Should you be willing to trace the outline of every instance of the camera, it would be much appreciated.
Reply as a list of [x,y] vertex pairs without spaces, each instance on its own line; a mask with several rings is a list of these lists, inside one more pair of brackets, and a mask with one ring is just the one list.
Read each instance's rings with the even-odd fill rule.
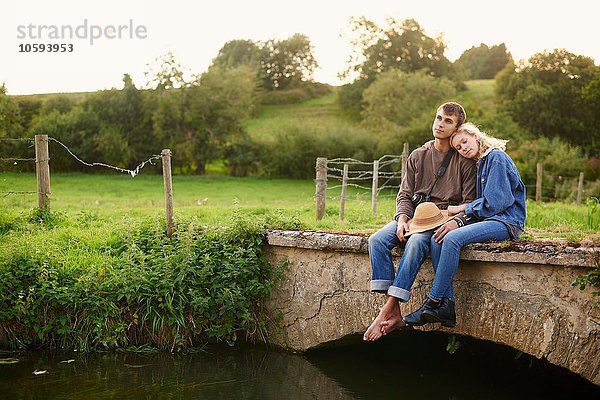
[[421,203],[430,201],[430,196],[425,194],[419,193],[414,193],[411,199],[413,206],[414,207],[416,208]]

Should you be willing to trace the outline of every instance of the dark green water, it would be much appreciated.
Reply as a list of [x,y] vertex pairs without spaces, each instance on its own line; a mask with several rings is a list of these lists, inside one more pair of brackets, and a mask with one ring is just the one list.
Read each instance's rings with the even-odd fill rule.
[[[0,399],[428,399],[464,400],[468,399],[600,399],[600,388],[572,374],[525,355],[519,356],[515,350],[461,337],[459,350],[451,355],[446,350],[448,335],[414,332],[398,334],[375,343],[362,343],[358,337],[349,338],[343,346],[312,351],[304,355],[295,355],[258,347],[223,348],[215,347],[188,355],[113,353],[81,354],[74,352],[33,351],[0,355],[5,361],[11,357],[19,360],[13,364],[0,364]],[[47,374],[33,375],[36,370]]]

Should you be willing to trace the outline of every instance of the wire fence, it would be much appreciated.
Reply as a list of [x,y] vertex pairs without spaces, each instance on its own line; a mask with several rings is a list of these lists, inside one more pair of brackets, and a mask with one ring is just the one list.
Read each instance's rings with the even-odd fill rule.
[[0,197],[6,197],[10,195],[38,195],[38,204],[41,209],[49,210],[51,193],[50,186],[50,171],[49,167],[50,161],[49,142],[53,142],[65,149],[70,156],[78,162],[88,167],[99,167],[111,169],[123,173],[127,173],[133,178],[138,175],[147,164],[155,165],[154,161],[161,159],[163,168],[163,172],[167,222],[167,235],[171,238],[173,227],[173,203],[172,188],[171,165],[171,151],[168,149],[163,149],[161,155],[154,155],[139,164],[134,169],[129,169],[116,166],[101,162],[88,162],[83,160],[74,153],[69,147],[57,139],[44,135],[36,135],[35,138],[20,138],[16,139],[8,138],[0,138],[0,142],[33,142],[35,150],[35,158],[10,156],[0,158],[0,162],[10,162],[15,163],[23,161],[31,162],[35,162],[35,166],[37,183],[37,191],[20,191],[16,190],[0,191]]
[[[341,158],[329,159],[321,158],[317,160],[316,167],[317,172],[316,183],[317,219],[323,219],[326,199],[340,200],[339,217],[340,221],[344,219],[345,203],[348,196],[348,188],[353,188],[359,193],[364,194],[371,193],[372,213],[376,215],[377,197],[395,197],[405,173],[405,167],[408,156],[408,143],[405,143],[402,155],[385,155],[371,162],[348,158]],[[336,182],[332,185],[328,185],[330,181]]]
[[[0,162],[11,163],[15,165],[21,162],[36,162],[36,157],[31,158],[15,157],[0,157]],[[0,197],[6,197],[10,195],[37,195],[39,191],[0,191]],[[31,138],[0,138],[0,143],[3,142],[13,143],[18,142],[26,142],[33,143],[35,139]],[[33,145],[29,146],[33,148]]]
[[[378,198],[391,197],[396,197],[406,170],[406,161],[408,157],[408,144],[405,144],[403,155],[385,155],[378,159],[371,162],[348,158],[337,158],[329,160],[324,158],[317,159],[316,168],[316,211],[317,219],[323,219],[326,200],[339,200],[339,219],[344,220],[345,203],[348,198],[348,188],[354,188],[358,194],[363,195],[371,194],[372,214],[376,215]],[[526,188],[527,198],[539,201],[554,201],[558,199],[566,199],[581,204],[584,197],[595,197],[598,193],[591,193],[593,189],[588,192],[584,190],[584,175],[581,171],[578,176],[572,176],[544,174],[542,164],[538,163],[536,173],[520,173]]]

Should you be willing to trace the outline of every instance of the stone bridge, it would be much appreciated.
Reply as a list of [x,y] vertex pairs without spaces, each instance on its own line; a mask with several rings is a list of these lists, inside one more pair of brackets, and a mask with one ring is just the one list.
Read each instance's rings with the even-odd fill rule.
[[[462,251],[459,270],[455,279],[457,326],[452,329],[430,324],[418,329],[461,334],[506,345],[570,370],[600,386],[600,307],[590,293],[598,288],[581,290],[570,285],[574,279],[586,273],[599,262],[600,247],[576,247],[506,242],[470,245]],[[276,285],[266,307],[274,322],[269,328],[270,343],[294,351],[303,351],[335,341],[349,335],[362,334],[377,314],[384,301],[384,295],[369,292],[370,268],[367,251],[367,237],[362,236],[294,231],[271,231],[268,236],[268,257],[273,266],[288,262],[283,279]],[[426,261],[414,285],[410,302],[402,305],[403,315],[417,309],[424,300],[433,278],[431,263]]]

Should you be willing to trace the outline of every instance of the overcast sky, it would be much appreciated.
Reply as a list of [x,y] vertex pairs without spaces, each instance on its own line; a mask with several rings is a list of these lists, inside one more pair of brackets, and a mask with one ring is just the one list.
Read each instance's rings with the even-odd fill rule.
[[[600,25],[597,21],[600,9],[600,2],[593,0],[504,0],[499,2],[468,0],[419,0],[407,1],[361,0],[330,1],[324,0],[253,0],[242,1],[222,0],[200,1],[170,0],[107,0],[91,2],[82,0],[8,0],[0,29],[0,48],[3,61],[0,65],[0,83],[4,82],[10,94],[92,91],[122,86],[123,73],[129,73],[138,87],[147,83],[143,73],[156,58],[171,51],[182,66],[192,73],[204,72],[224,43],[234,39],[264,40],[272,38],[284,39],[296,33],[303,33],[310,38],[319,67],[315,74],[316,80],[332,84],[341,84],[336,75],[343,70],[351,49],[348,39],[348,19],[352,16],[365,16],[383,25],[387,16],[400,20],[414,18],[429,36],[443,35],[447,47],[446,56],[453,61],[465,50],[483,43],[491,46],[503,42],[516,60],[528,58],[535,53],[562,47],[573,53],[592,57],[598,66],[600,62]],[[34,43],[74,45],[72,52],[46,53],[19,52],[19,47]],[[85,38],[68,38],[58,39],[49,37],[53,27],[68,26]],[[102,37],[89,44],[93,25],[103,30]],[[134,38],[130,37],[130,26],[134,28]],[[76,31],[87,19],[87,26]]]

